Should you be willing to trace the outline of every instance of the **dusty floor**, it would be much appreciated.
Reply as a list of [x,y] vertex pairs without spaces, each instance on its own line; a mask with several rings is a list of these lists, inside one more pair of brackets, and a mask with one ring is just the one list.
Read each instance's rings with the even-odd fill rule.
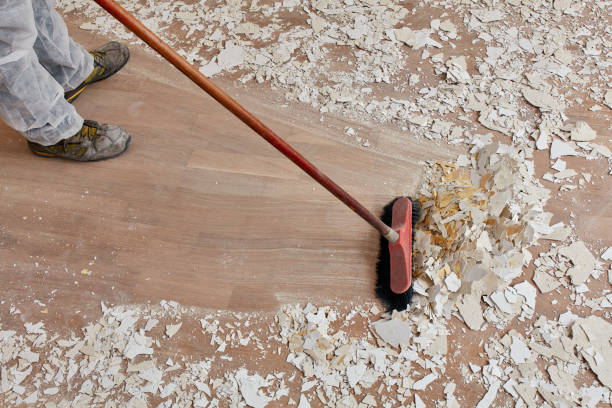
[[[21,136],[0,123],[0,220],[0,330],[23,332],[24,323],[42,321],[51,338],[56,333],[65,339],[102,317],[100,302],[108,305],[157,305],[164,299],[181,303],[183,320],[163,314],[153,336],[163,337],[165,325],[185,320],[185,325],[156,351],[157,361],[200,361],[219,353],[198,325],[198,318],[209,312],[227,324],[239,319],[229,312],[248,312],[264,349],[283,348],[274,317],[283,305],[298,303],[337,307],[342,317],[362,304],[364,312],[345,328],[351,337],[367,338],[369,322],[376,321],[383,311],[375,309],[374,275],[378,238],[374,231],[187,80],[165,62],[145,51],[143,43],[134,43],[131,61],[118,76],[89,88],[75,104],[83,117],[126,126],[135,138],[129,153],[118,159],[89,165],[33,158]],[[417,195],[425,177],[425,162],[452,161],[469,150],[465,144],[419,138],[392,122],[382,124],[371,118],[361,122],[339,112],[328,114],[286,96],[283,89],[271,88],[269,82],[240,84],[241,70],[213,79],[376,213],[395,195]],[[569,168],[592,175],[592,180],[571,191],[559,191],[560,184],[541,179],[552,170],[549,150],[534,151],[535,175],[553,194],[545,209],[553,214],[550,226],[560,221],[572,227],[571,240],[583,240],[598,261],[601,274],[587,282],[591,298],[610,295],[609,260],[598,258],[612,243],[612,202],[609,158],[562,157]],[[610,309],[576,305],[574,289],[565,285],[554,291],[537,294],[534,319],[511,319],[501,330],[491,324],[481,331],[469,330],[456,313],[446,321],[448,347],[441,379],[417,394],[427,406],[445,405],[444,387],[451,380],[457,385],[454,395],[462,406],[476,406],[490,386],[478,373],[469,381],[462,369],[468,362],[484,367],[491,358],[484,350],[489,338],[499,339],[512,330],[524,334],[540,315],[553,320],[568,310],[583,318],[593,314],[610,321]],[[212,379],[246,366],[250,373],[293,372],[284,347],[273,359],[252,344],[228,350],[231,361],[217,358],[208,376]],[[568,123],[584,120],[597,132],[599,143],[610,148],[611,113],[608,106],[593,112],[589,90],[580,88],[572,94],[586,101],[564,110]],[[75,12],[66,17],[72,37],[89,48],[106,41],[103,36],[79,28],[87,19]],[[482,56],[486,51],[482,44],[471,45],[475,34],[467,33],[450,55]],[[492,133],[495,140],[511,144],[511,138],[480,125],[477,114],[469,117],[475,133]],[[521,399],[499,390],[493,406],[524,406]],[[586,367],[575,376],[577,386],[598,384],[594,374]],[[443,75],[431,68],[422,72],[421,85],[443,81]],[[300,401],[301,371],[288,386],[293,402]],[[543,240],[528,249],[534,258],[551,248],[551,241]],[[391,386],[382,391],[377,383],[368,393],[393,396],[398,390]],[[74,399],[77,389],[62,389],[55,401]],[[535,266],[532,261],[515,282],[532,279]],[[421,67],[421,61],[410,58],[402,68],[409,73]],[[428,15],[420,9],[415,24],[443,13],[439,8]],[[390,96],[408,99],[411,91],[387,88]],[[215,391],[221,407],[229,405],[229,397]],[[288,400],[281,396],[267,406],[288,406]],[[321,399],[309,394],[311,406],[323,406]],[[538,118],[538,110],[524,103],[525,111]],[[150,406],[164,401],[158,394],[147,401]],[[0,396],[14,404],[16,395],[9,392]],[[174,26],[167,34],[173,38],[182,31]],[[403,405],[418,404],[411,393]],[[422,378],[430,366],[416,368]],[[359,138],[346,131],[354,128]],[[375,90],[384,95],[384,85]]]

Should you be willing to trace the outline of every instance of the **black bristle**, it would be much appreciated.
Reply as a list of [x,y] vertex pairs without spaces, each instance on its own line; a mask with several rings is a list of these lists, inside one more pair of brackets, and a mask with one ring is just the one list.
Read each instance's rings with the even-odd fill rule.
[[[406,292],[399,294],[394,293],[390,288],[390,257],[387,240],[381,236],[378,260],[376,268],[377,277],[376,288],[376,292],[377,296],[385,306],[389,312],[396,310],[400,311],[405,310],[410,303],[414,292],[412,284]],[[414,245],[415,231],[415,226],[420,217],[420,206],[418,201],[411,199],[412,205],[412,239]],[[384,207],[381,219],[386,225],[391,225],[392,219],[392,211],[393,205],[398,198],[396,198]],[[414,263],[412,263],[412,273],[414,273]]]

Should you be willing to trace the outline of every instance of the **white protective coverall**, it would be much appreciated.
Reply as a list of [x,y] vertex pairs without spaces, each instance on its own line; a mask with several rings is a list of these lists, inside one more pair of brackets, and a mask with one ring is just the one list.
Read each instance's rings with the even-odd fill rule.
[[83,125],[83,118],[76,112],[75,108],[64,99],[64,92],[75,89],[94,70],[93,57],[79,45],[70,39],[65,23],[55,9],[55,0],[0,0],[0,117],[10,126],[20,132],[30,141],[48,146],[70,137],[77,133]]

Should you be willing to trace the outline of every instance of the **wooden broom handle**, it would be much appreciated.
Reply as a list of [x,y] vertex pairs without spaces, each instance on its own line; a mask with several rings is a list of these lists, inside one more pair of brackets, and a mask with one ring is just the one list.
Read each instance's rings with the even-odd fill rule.
[[93,0],[99,5],[183,73],[201,88],[289,159],[376,229],[390,242],[395,242],[398,238],[398,234],[362,205],[347,192],[329,178],[281,138],[194,67],[138,20],[113,0]]

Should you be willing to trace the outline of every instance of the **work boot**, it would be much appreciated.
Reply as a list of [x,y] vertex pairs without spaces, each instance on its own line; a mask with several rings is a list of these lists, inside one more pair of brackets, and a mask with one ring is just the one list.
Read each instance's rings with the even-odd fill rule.
[[62,140],[54,145],[49,146],[45,146],[32,142],[28,142],[28,145],[34,154],[43,157],[59,157],[72,160],[81,161],[99,161],[117,157],[128,149],[132,137],[123,128],[116,126],[104,124],[89,120],[85,120],[82,129],[75,135],[67,139]]
[[88,85],[100,81],[109,77],[119,71],[127,62],[130,55],[127,46],[121,43],[113,41],[106,44],[95,50],[90,52],[94,59],[94,68],[91,74],[75,89],[65,93],[65,99],[71,103],[81,94]]

